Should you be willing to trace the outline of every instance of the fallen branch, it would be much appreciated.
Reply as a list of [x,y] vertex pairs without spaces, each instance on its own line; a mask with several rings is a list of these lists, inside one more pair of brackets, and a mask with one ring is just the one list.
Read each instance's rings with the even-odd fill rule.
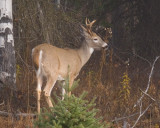
[[28,113],[20,113],[14,114],[16,113],[11,113],[3,111],[0,111],[0,115],[2,116],[9,117],[7,116],[20,117],[33,117],[33,118],[37,116],[36,114]]
[[133,117],[139,114],[138,112],[131,115],[123,117],[117,118],[116,117],[113,121],[112,119],[112,122],[116,122],[126,119]]

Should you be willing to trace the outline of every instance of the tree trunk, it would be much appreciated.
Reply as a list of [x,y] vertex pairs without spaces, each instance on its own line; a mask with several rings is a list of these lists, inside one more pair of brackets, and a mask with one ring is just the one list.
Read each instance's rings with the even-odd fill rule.
[[56,0],[57,9],[58,8],[60,8],[60,0]]
[[13,26],[12,9],[12,0],[0,0],[0,86],[2,86],[6,85],[14,89],[15,89],[16,79],[15,55],[14,45],[13,32]]

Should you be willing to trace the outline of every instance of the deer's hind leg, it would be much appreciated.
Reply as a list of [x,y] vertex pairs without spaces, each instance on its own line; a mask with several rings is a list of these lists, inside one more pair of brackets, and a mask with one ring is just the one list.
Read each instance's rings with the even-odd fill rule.
[[51,75],[47,77],[47,83],[44,89],[44,94],[46,98],[47,104],[50,106],[48,107],[53,107],[53,105],[51,101],[51,97],[49,96],[51,96],[51,92],[57,80],[58,75],[57,77],[57,75],[51,76]]
[[37,90],[36,88],[37,94],[37,110],[39,114],[40,112],[40,101],[41,93],[41,89],[43,81],[43,77],[41,75],[37,75]]
[[40,112],[40,103],[41,89],[43,81],[42,65],[41,60],[42,62],[42,52],[43,54],[42,50],[38,53],[34,54],[34,48],[32,51],[32,55],[34,62],[35,60],[35,65],[34,66],[36,70],[37,84],[37,90],[36,88],[37,94],[37,110],[39,114]]

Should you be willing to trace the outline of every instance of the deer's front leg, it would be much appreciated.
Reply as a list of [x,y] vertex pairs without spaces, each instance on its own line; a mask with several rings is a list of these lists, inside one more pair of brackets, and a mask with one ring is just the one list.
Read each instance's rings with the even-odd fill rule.
[[65,85],[65,81],[63,81],[62,84],[63,85],[62,90],[62,100],[64,100],[64,96],[66,92],[64,87]]
[[[69,88],[70,90],[73,84],[74,78],[74,77],[70,77],[69,82]],[[71,91],[69,91],[68,96],[71,96]]]

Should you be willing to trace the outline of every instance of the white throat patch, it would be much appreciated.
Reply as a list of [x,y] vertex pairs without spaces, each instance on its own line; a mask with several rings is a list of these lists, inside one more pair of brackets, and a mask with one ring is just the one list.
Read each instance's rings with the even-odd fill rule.
[[92,54],[94,50],[93,48],[88,49],[90,50],[90,54]]

